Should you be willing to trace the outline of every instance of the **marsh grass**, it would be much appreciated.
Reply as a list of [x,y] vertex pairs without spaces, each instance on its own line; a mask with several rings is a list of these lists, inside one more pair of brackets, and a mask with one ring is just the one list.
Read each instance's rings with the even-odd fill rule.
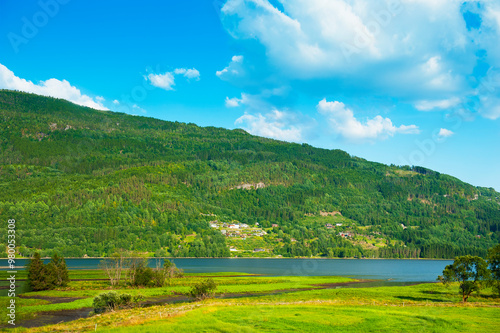
[[[186,332],[197,331],[244,332],[291,331],[314,332],[321,331],[364,332],[368,331],[387,332],[419,331],[450,332],[472,331],[494,332],[500,325],[500,299],[488,288],[470,298],[468,304],[462,304],[457,285],[447,287],[437,283],[432,283],[401,287],[344,288],[320,289],[319,285],[354,281],[344,277],[263,277],[245,275],[230,276],[213,273],[212,277],[216,282],[218,295],[238,294],[239,298],[214,299],[201,302],[159,305],[143,308],[117,311],[63,324],[31,329],[30,332],[58,332],[93,331],[97,323],[100,332]],[[19,299],[20,309],[18,313],[22,318],[29,318],[40,312],[90,307],[94,296],[104,289],[58,290],[30,293],[25,296],[84,297],[68,303],[50,304],[46,301],[30,299]],[[170,287],[157,288],[113,289],[120,293],[125,292],[134,295],[141,294],[146,297],[165,296],[188,292],[192,285],[204,279],[208,275],[191,275],[181,279],[175,279]],[[0,303],[3,309],[7,298],[2,296]],[[276,291],[272,294],[263,294]]]

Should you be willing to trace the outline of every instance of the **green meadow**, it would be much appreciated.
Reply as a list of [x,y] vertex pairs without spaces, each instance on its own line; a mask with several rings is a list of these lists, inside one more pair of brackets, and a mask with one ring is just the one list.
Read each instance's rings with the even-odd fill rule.
[[[22,298],[16,298],[17,323],[38,318],[48,311],[67,311],[91,307],[94,296],[106,291],[115,290],[120,293],[141,294],[148,301],[159,300],[156,305],[116,311],[58,324],[29,329],[20,327],[7,330],[13,332],[139,332],[264,332],[272,331],[289,332],[309,332],[495,332],[500,326],[500,298],[488,289],[484,289],[478,294],[474,294],[467,303],[462,304],[457,285],[446,287],[438,283],[432,283],[404,286],[360,287],[351,279],[343,277],[292,277],[288,276],[274,277],[235,273],[189,274],[182,278],[173,279],[170,285],[162,288],[132,288],[124,285],[112,290],[107,280],[91,280],[103,278],[103,271],[71,271],[71,277],[86,281],[72,281],[65,289],[25,293]],[[218,284],[216,298],[195,302],[185,296],[190,287],[208,276]],[[1,324],[6,325],[5,308],[9,299],[1,296]],[[64,302],[52,303],[58,297],[65,297]],[[171,302],[177,298],[178,302]]]

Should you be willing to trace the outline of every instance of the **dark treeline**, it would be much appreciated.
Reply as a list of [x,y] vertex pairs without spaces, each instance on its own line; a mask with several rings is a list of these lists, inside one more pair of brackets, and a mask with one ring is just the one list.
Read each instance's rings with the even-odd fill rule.
[[[241,130],[230,130],[179,123],[84,108],[65,101],[10,91],[0,91],[0,217],[5,220],[15,218],[20,252],[26,256],[40,250],[42,255],[49,255],[55,250],[66,257],[102,256],[120,249],[174,256],[217,257],[230,256],[226,239],[220,232],[209,227],[209,220],[237,221],[251,225],[257,223],[266,228],[279,224],[270,233],[279,238],[271,252],[285,256],[366,257],[397,258],[448,258],[468,254],[484,256],[487,249],[500,241],[499,193],[491,189],[474,187],[449,176],[420,167],[396,167],[366,161],[339,150],[321,149],[252,136]],[[321,211],[337,211],[360,227],[370,227],[371,232],[399,243],[376,249],[367,249],[322,227],[302,223],[305,214],[317,214]],[[246,190],[235,188],[242,184],[254,184],[265,183],[265,188]]]

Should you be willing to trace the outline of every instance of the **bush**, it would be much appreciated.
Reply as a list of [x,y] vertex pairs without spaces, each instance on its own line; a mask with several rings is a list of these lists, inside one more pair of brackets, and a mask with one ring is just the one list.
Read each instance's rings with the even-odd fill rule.
[[213,297],[215,295],[215,291],[217,287],[217,285],[213,279],[207,279],[198,283],[193,286],[189,293],[190,296],[193,297],[198,300],[202,300],[204,299]]
[[110,311],[114,311],[120,309],[136,307],[143,300],[143,296],[132,296],[129,294],[119,294],[114,291],[111,291],[107,293],[103,293],[95,297],[94,298],[93,303],[94,313],[102,313]]
[[134,286],[141,286],[146,287],[152,284],[153,274],[153,270],[147,266],[147,259],[143,258],[133,258],[130,262],[128,273],[129,274],[130,284]]

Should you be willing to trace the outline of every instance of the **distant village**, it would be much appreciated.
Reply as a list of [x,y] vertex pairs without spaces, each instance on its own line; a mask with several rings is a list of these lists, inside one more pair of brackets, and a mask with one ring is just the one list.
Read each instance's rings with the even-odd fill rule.
[[[236,223],[220,222],[217,220],[213,221],[210,221],[210,227],[213,228],[219,229],[221,233],[227,237],[236,237],[240,238],[244,240],[248,237],[263,236],[268,234],[265,230],[261,229],[261,227],[258,222],[253,226],[243,223]],[[341,227],[344,225],[341,223],[336,223],[335,225],[328,223],[324,225],[328,229],[332,229],[336,227]],[[345,238],[353,237],[352,234],[348,232],[339,232],[338,236]],[[272,228],[280,226],[277,224],[272,224]]]
[[[244,239],[248,237],[255,236],[262,236],[267,235],[267,232],[261,229],[261,228],[258,222],[253,227],[243,223],[232,223],[220,222],[216,220],[210,222],[210,227],[219,229],[221,233],[227,237],[238,237]],[[273,227],[278,226],[273,224]]]

